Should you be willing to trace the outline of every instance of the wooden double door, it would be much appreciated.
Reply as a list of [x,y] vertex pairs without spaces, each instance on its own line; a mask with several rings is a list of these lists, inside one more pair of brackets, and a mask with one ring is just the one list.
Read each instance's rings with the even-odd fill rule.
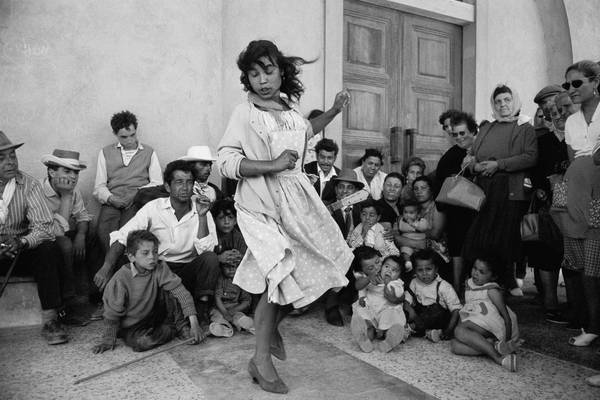
[[351,101],[344,115],[343,128],[343,167],[354,167],[366,148],[380,148],[386,157],[384,171],[400,170],[402,162],[409,155],[417,155],[425,160],[429,172],[435,167],[439,158],[450,146],[449,141],[438,122],[439,114],[450,108],[461,109],[462,41],[462,27],[455,25],[356,0],[344,0],[344,85],[351,94]]

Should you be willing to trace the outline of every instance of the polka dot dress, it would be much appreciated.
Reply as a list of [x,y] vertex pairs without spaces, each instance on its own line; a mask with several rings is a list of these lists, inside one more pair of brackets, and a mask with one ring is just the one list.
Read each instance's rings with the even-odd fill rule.
[[[262,293],[267,289],[269,302],[285,305],[292,304],[296,309],[310,304],[331,288],[340,288],[349,284],[345,275],[354,256],[345,242],[339,229],[301,168],[301,158],[294,169],[267,176],[267,185],[278,211],[278,219],[248,210],[236,203],[238,224],[249,248],[241,263],[234,278],[234,283],[250,293]],[[267,134],[272,159],[276,158],[286,149],[296,150],[299,155],[303,153],[308,122],[294,110],[277,112],[253,110],[258,113]]]

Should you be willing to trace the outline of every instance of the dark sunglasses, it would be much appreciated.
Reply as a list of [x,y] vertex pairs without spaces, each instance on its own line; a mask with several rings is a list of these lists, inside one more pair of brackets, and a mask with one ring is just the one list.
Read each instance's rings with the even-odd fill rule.
[[577,79],[579,80],[574,80],[570,82],[565,82],[561,85],[565,90],[569,90],[571,85],[576,89],[580,87],[581,87],[584,82],[583,80]]
[[458,137],[460,135],[461,137],[466,135],[468,133],[465,131],[460,131],[458,132],[449,132],[449,135],[453,137],[454,138]]

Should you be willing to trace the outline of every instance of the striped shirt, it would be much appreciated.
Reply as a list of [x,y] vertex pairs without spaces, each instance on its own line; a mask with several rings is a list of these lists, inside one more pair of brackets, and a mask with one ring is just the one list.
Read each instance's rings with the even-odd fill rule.
[[8,208],[8,214],[5,222],[0,225],[0,237],[4,240],[12,236],[22,237],[26,240],[29,248],[34,248],[44,241],[53,241],[55,237],[53,233],[53,219],[52,214],[48,206],[40,183],[29,175],[19,170],[15,178],[16,182],[16,186],[14,194]]

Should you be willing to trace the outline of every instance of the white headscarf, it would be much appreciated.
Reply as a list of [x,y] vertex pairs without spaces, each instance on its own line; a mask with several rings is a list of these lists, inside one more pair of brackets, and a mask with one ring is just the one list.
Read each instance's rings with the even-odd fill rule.
[[502,83],[498,83],[496,88],[503,87],[507,87],[511,91],[513,100],[513,107],[511,115],[504,117],[500,116],[497,112],[495,108],[494,96],[495,88],[490,98],[490,102],[492,111],[492,115],[495,120],[501,122],[510,122],[517,121],[519,126],[524,123],[528,122],[532,119],[525,115],[520,115],[521,107],[522,105],[518,93],[513,89],[506,84]]

